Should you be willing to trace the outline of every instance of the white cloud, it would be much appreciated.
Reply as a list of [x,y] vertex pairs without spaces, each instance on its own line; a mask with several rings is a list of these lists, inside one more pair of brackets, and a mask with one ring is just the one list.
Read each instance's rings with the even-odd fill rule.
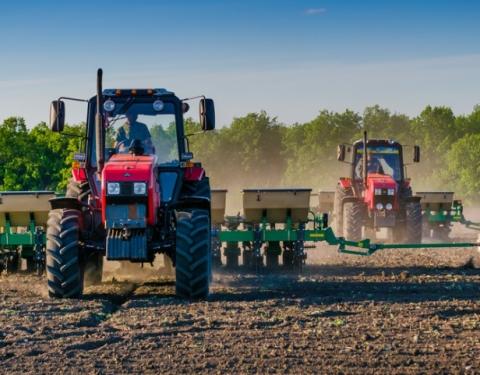
[[309,16],[322,14],[326,12],[326,9],[324,8],[309,8],[305,10],[305,14]]

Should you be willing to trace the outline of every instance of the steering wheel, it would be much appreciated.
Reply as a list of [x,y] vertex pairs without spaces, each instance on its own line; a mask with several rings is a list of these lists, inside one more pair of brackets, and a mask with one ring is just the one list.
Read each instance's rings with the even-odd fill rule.
[[125,140],[118,142],[116,146],[115,147],[115,152],[118,153],[124,153],[128,152],[128,151],[131,146],[133,142],[134,141],[130,141],[130,142],[127,146],[127,144],[129,141],[130,140],[126,139]]

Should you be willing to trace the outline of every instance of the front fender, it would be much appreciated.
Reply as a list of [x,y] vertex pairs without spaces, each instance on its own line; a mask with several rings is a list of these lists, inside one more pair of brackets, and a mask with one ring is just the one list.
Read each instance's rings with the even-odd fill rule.
[[210,198],[202,196],[185,196],[180,199],[180,200],[176,202],[173,208],[177,209],[181,209],[196,208],[208,210],[210,211],[211,203]]
[[59,198],[54,198],[49,200],[50,205],[52,210],[57,209],[73,209],[78,210],[80,211],[84,206],[77,198],[61,197]]

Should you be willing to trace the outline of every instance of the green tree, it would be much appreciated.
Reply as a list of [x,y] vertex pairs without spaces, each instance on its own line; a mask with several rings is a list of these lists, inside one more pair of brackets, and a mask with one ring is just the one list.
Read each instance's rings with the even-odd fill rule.
[[444,173],[444,178],[448,183],[450,187],[457,189],[457,193],[466,198],[473,199],[477,199],[480,191],[480,134],[468,134],[454,143],[447,154],[447,167]]
[[356,136],[361,128],[361,118],[358,113],[347,110],[342,113],[323,111],[311,122],[304,124],[297,124],[287,129],[283,141],[285,150],[284,154],[287,161],[287,167],[284,182],[288,185],[318,188],[333,188],[340,172],[345,170],[336,159],[336,148],[338,144],[351,142]]

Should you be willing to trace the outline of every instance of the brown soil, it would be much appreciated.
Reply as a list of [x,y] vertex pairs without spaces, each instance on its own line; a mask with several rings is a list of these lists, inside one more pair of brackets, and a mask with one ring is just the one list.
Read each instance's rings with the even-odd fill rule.
[[83,300],[52,300],[47,298],[44,279],[24,274],[0,277],[0,373],[97,373],[102,374],[143,373],[422,373],[480,373],[480,273],[477,249],[406,251],[385,251],[367,258],[336,254],[334,248],[324,246],[310,250],[309,264],[302,276],[277,273],[260,275],[215,273],[213,290],[208,302],[188,303],[174,298],[174,283],[171,278],[149,275],[149,281],[108,281],[99,286],[88,286]]

